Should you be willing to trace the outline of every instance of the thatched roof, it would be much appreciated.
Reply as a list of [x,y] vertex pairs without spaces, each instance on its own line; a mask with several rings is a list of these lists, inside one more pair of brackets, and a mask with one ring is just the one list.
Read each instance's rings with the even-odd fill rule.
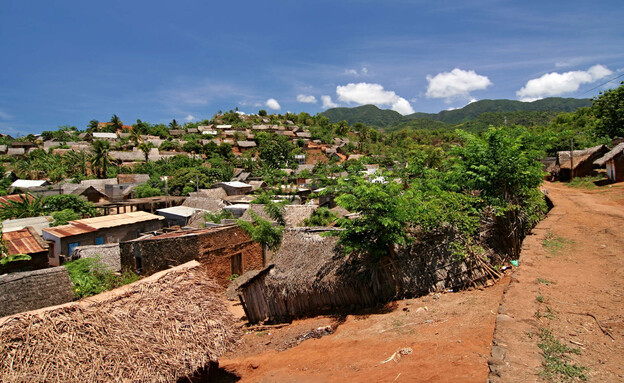
[[347,262],[347,258],[336,248],[338,238],[334,236],[325,236],[320,234],[333,230],[328,228],[292,228],[284,231],[282,242],[279,249],[271,258],[271,264],[275,266],[267,275],[266,283],[272,289],[282,295],[304,293],[314,290],[321,291],[331,291],[341,284],[339,274]]
[[220,289],[197,268],[198,262],[192,262],[161,272],[133,284],[78,302],[4,318],[0,322],[0,373],[4,381],[20,381],[37,382],[50,381],[73,382],[173,382],[180,378],[189,376],[218,358],[235,342],[234,321],[218,294]]
[[[581,150],[576,150],[572,151],[573,161],[573,165],[575,169],[581,164],[587,160],[608,152],[608,148],[604,145],[599,145],[593,147]],[[557,154],[557,159],[556,164],[562,169],[570,169],[570,151],[558,151]]]
[[602,157],[595,161],[594,160],[594,164],[596,164],[602,166],[606,164],[606,163],[617,155],[623,152],[624,152],[624,143],[621,143],[617,145],[611,150]]

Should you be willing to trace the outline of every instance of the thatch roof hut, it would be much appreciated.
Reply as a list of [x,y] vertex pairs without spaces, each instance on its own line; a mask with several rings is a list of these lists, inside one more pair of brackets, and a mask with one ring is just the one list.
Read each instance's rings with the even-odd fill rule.
[[559,179],[563,181],[571,179],[573,177],[581,177],[591,175],[593,171],[594,161],[600,158],[610,150],[605,145],[598,145],[593,147],[581,150],[565,151],[558,151],[556,157],[556,165],[559,169]]
[[450,244],[456,240],[457,233],[451,228],[432,233],[425,233],[408,247],[398,247],[395,270],[367,266],[358,258],[344,255],[338,246],[338,237],[323,235],[328,231],[341,229],[323,228],[293,228],[285,230],[280,248],[270,259],[271,263],[259,273],[240,285],[238,291],[248,319],[252,323],[263,321],[280,322],[299,317],[346,310],[359,307],[368,307],[403,296],[417,296],[433,291],[469,286],[488,277],[482,267],[484,263],[470,257],[458,258]]
[[167,270],[130,285],[74,303],[3,318],[0,323],[0,375],[4,381],[16,382],[21,381],[36,382],[51,381],[74,382],[173,382],[181,378],[188,377],[209,366],[235,342],[236,335],[233,318],[218,295],[219,288],[198,270],[198,262],[191,262],[173,269]]

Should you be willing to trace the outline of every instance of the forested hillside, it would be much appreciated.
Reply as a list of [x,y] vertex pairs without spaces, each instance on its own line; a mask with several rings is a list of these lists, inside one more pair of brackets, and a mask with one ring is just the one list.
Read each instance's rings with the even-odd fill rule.
[[[333,123],[345,120],[350,124],[358,122],[371,126],[381,127],[391,131],[407,127],[412,127],[423,129],[453,127],[458,124],[467,123],[462,127],[468,130],[480,130],[490,125],[504,125],[507,118],[507,123],[529,126],[550,123],[559,112],[573,112],[580,108],[591,106],[591,99],[557,98],[547,98],[532,102],[524,102],[512,100],[481,100],[467,105],[460,109],[442,111],[438,113],[415,113],[410,115],[402,116],[397,112],[390,110],[383,110],[373,105],[366,105],[353,108],[333,108],[321,113]],[[434,124],[430,123],[433,121],[440,123]]]

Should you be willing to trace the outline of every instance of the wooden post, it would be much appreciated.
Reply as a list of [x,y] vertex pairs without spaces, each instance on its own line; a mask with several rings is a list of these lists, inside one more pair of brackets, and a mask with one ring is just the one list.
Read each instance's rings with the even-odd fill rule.
[[570,182],[573,178],[574,165],[573,156],[573,146],[574,144],[573,137],[570,141]]

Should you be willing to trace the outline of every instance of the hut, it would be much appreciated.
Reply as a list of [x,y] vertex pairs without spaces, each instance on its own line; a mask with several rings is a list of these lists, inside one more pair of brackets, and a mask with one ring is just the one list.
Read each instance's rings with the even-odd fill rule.
[[364,277],[357,268],[349,269],[351,259],[342,255],[336,248],[337,237],[320,235],[332,229],[323,228],[309,229],[298,228],[285,231],[282,243],[279,249],[272,257],[272,263],[255,276],[238,287],[239,296],[249,322],[254,323],[263,321],[280,322],[303,316],[320,314],[354,306],[372,306],[384,296],[387,300],[395,294],[390,285],[374,292]]
[[610,151],[605,145],[599,145],[593,147],[581,150],[565,151],[561,151],[557,152],[556,165],[559,170],[558,174],[561,181],[568,181],[576,177],[590,176],[594,170],[594,162]]
[[431,291],[440,291],[470,286],[488,278],[482,261],[469,257],[458,259],[450,244],[454,242],[457,234],[452,228],[425,234],[408,247],[398,249],[394,274],[388,269],[371,269],[354,256],[346,256],[338,246],[338,237],[323,235],[329,231],[341,230],[329,228],[291,228],[285,230],[280,248],[273,254],[269,265],[240,285],[237,291],[249,322],[254,323],[263,321],[274,322],[288,321],[295,318],[326,313],[342,312],[356,308],[369,307],[400,297],[423,295]]
[[601,166],[605,166],[606,164],[607,175],[610,181],[617,182],[624,181],[624,143],[620,143],[602,157],[595,161],[594,164]]
[[0,319],[0,375],[3,381],[19,381],[40,382],[47,381],[72,382],[173,382],[182,380],[207,379],[218,362],[218,358],[234,344],[238,335],[233,319],[219,295],[221,290],[214,282],[206,278],[196,261],[167,270],[124,287],[77,302]]

